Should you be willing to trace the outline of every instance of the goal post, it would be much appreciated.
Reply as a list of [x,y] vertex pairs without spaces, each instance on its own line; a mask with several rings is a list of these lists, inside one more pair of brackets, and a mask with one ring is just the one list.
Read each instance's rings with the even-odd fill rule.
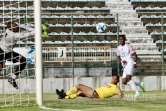
[[41,31],[42,33],[41,28],[41,0],[34,0],[34,12],[35,18],[34,16],[35,20],[35,41],[36,57],[36,71],[35,69],[36,77],[36,100],[38,105],[41,106],[43,105],[43,65],[42,61],[43,63],[42,58],[42,36]]

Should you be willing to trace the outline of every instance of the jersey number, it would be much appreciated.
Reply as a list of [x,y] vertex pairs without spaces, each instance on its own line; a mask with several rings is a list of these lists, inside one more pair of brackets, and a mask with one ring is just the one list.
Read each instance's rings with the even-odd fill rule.
[[123,51],[121,54],[121,57],[125,57],[125,53]]

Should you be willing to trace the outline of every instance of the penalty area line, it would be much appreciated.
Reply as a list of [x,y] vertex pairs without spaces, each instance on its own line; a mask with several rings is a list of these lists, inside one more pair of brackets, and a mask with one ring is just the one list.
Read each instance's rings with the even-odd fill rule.
[[69,109],[61,109],[53,108],[49,108],[44,106],[40,106],[39,108],[47,110],[58,110],[71,111],[80,111],[82,110]]

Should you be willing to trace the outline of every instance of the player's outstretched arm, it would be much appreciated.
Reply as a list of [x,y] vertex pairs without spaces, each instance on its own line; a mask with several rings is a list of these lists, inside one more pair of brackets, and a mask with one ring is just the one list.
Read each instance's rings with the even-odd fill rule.
[[119,92],[118,95],[121,99],[122,98],[124,97],[124,94],[121,92]]
[[13,37],[16,39],[22,39],[28,37],[34,36],[35,35],[35,31],[31,31],[33,32],[23,32],[17,33],[13,33]]
[[28,27],[28,26],[24,24],[20,24],[16,22],[15,22],[18,26],[19,27],[26,30],[31,32],[34,31],[35,31],[35,29],[31,27]]
[[119,97],[122,98],[124,97],[124,95],[118,86],[116,88],[116,92]]

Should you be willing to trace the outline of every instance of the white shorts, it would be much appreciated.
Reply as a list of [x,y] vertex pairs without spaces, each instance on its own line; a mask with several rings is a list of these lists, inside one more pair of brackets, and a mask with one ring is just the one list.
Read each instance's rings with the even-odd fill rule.
[[126,78],[126,75],[130,75],[133,76],[135,69],[134,67],[133,69],[133,64],[131,63],[132,64],[128,64],[124,67],[123,72],[122,78]]
[[35,62],[35,48],[31,47],[15,47],[17,48],[13,48],[13,51],[17,53],[18,53],[26,58],[28,62],[28,64],[34,64]]

